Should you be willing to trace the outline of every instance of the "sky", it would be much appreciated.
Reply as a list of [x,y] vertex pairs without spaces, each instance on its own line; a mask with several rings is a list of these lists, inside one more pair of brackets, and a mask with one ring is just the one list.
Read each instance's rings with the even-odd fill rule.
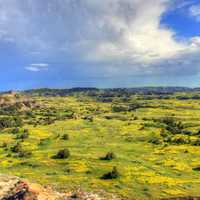
[[0,0],[0,91],[48,87],[53,88],[90,87],[98,87],[102,88],[113,87],[167,86],[177,86],[200,87],[200,0],[80,0]]

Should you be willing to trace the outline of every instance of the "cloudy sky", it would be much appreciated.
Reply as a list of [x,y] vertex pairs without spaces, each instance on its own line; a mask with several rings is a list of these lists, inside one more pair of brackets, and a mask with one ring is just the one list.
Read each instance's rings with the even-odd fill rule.
[[0,72],[1,76],[0,83],[0,90],[33,88],[44,87],[64,88],[81,86],[84,87],[125,87],[148,86],[179,86],[200,87],[200,0],[194,0],[75,0],[0,0]]

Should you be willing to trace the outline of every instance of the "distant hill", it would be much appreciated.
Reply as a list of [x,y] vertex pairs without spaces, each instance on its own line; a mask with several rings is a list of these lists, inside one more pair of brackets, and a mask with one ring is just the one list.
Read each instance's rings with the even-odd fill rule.
[[104,93],[122,93],[127,94],[125,93],[132,94],[138,93],[143,94],[172,94],[178,92],[199,92],[200,90],[200,88],[177,87],[146,87],[126,88],[109,88],[105,89],[93,88],[83,88],[79,87],[81,88],[62,89],[53,89],[47,88],[33,89],[24,91],[25,94],[33,95],[46,96],[65,96],[77,93],[95,94]]

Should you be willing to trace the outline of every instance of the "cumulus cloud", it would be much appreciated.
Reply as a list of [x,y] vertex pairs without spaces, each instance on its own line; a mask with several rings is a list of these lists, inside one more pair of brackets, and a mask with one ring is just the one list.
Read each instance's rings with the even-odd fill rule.
[[[58,60],[64,62],[71,60],[78,60],[79,62],[94,63],[94,72],[109,73],[113,75],[122,74],[163,74],[167,73],[175,74],[180,71],[182,72],[190,67],[190,73],[196,73],[199,69],[198,68],[200,60],[197,56],[200,51],[199,41],[199,37],[194,37],[187,41],[176,41],[176,32],[168,27],[161,24],[161,19],[163,15],[170,8],[171,0],[79,0],[11,0],[0,0],[0,40],[8,39],[22,51],[30,53],[33,57],[33,52],[37,52],[33,58],[44,58],[50,61]],[[25,68],[32,71],[38,71],[47,67],[45,67],[31,65]],[[191,11],[192,15],[198,18],[199,12],[197,7],[191,7]]]
[[45,63],[34,63],[32,64],[28,65],[30,66],[25,67],[26,70],[34,72],[40,72],[38,71],[48,70],[49,64]]

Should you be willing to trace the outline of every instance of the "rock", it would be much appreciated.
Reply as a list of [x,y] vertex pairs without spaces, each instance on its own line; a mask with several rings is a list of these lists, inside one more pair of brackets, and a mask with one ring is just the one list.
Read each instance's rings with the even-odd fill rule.
[[107,198],[100,197],[98,194],[90,192],[86,192],[79,190],[73,192],[65,193],[61,193],[54,190],[49,187],[42,187],[41,185],[33,183],[28,183],[30,182],[26,181],[14,176],[0,175],[0,200],[122,200],[115,197]]
[[4,175],[0,175],[0,200],[37,200],[36,195],[32,192],[31,192],[27,183],[16,177]]

